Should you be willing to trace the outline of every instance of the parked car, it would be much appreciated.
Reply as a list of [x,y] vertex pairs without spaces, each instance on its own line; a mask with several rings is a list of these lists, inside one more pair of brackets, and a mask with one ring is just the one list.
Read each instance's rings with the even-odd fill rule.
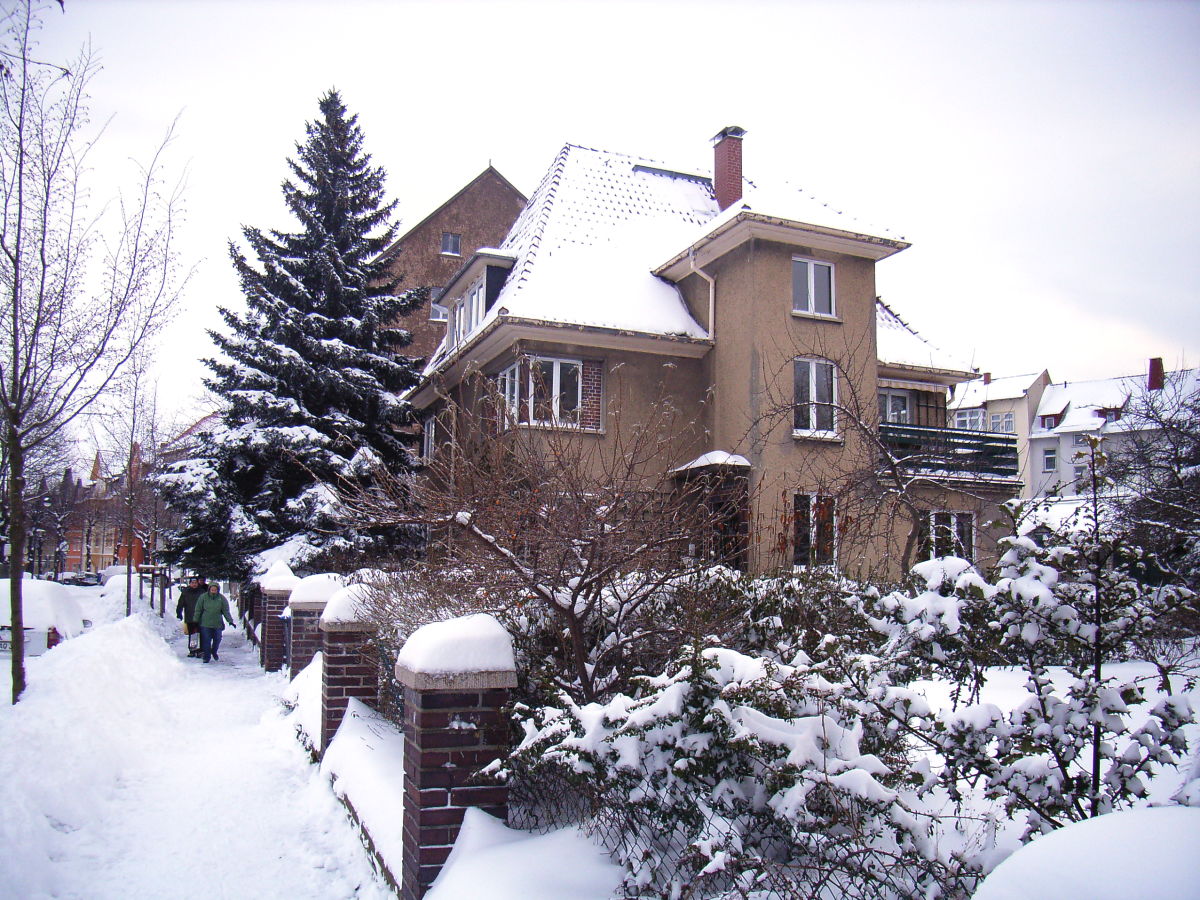
[[[62,585],[51,581],[25,580],[23,584],[23,637],[26,656],[39,656],[63,640],[77,636],[92,625],[91,621],[83,618],[81,607],[75,597]],[[11,611],[9,603],[1,603],[0,608],[0,654],[11,654],[14,637],[12,632]],[[10,589],[9,579],[0,579],[0,596],[7,596]]]
[[60,576],[59,583],[66,584],[77,586],[95,586],[101,583],[99,573],[72,573],[68,576]]

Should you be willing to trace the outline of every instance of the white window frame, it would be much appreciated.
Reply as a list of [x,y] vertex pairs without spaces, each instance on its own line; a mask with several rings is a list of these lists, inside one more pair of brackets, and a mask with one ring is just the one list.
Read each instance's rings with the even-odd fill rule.
[[446,232],[442,232],[441,243],[441,255],[452,256],[461,256],[461,233]]
[[509,420],[509,424],[515,423],[519,420],[520,406],[520,363],[514,363],[497,374],[497,389],[501,399],[502,409]]
[[[792,312],[795,314],[828,318],[835,318],[837,314],[836,291],[836,274],[834,264],[827,261],[798,256],[791,257]],[[829,277],[829,311],[816,310],[817,268],[828,269]],[[797,275],[796,263],[804,263],[806,280],[805,289],[807,307],[799,306],[796,294]]]
[[1056,473],[1058,469],[1058,447],[1046,447],[1042,449],[1042,473]]
[[440,302],[444,295],[444,288],[433,288],[430,295],[429,318],[432,321],[448,321],[449,317],[449,311],[447,307]]
[[436,450],[436,435],[437,425],[436,416],[430,416],[422,421],[422,453],[423,459],[427,461],[431,460]]
[[[813,493],[797,492],[793,495],[793,528],[792,541],[793,571],[801,571],[811,569],[829,569],[836,568],[839,548],[839,533],[837,525],[837,502],[835,497]],[[808,535],[808,543],[811,557],[818,544],[816,508],[823,501],[828,501],[830,508],[830,523],[832,530],[830,545],[830,558],[824,561],[798,562],[795,557],[796,551],[796,534],[799,525],[797,513],[797,507],[802,499],[807,501]]]
[[[581,359],[537,356],[528,358],[528,371],[526,380],[527,394],[526,406],[529,424],[554,427],[580,427],[583,414],[583,379],[584,367]],[[551,403],[551,419],[540,419],[535,416],[535,387],[537,383],[535,373],[538,366],[547,363],[552,364],[552,374],[549,392]],[[564,421],[562,417],[561,401],[562,397],[562,366],[573,366],[577,369],[576,386],[577,393],[574,411],[576,422]]]
[[[888,388],[882,388],[877,392],[880,402],[882,422],[906,425],[913,424],[914,399],[912,391]],[[892,398],[899,398],[904,400],[903,420],[891,418],[892,412]]]
[[972,408],[955,410],[955,428],[959,430],[982,431],[988,431],[988,412],[982,408]]
[[993,433],[1015,433],[1015,417],[1012,411],[1001,413],[990,413],[989,431]]
[[[977,538],[977,522],[975,512],[947,510],[927,510],[921,513],[923,529],[928,538],[927,559],[937,558],[937,542],[935,516],[949,516],[948,526],[951,541],[956,547],[950,548],[964,550],[962,557],[973,563],[975,559]],[[964,519],[968,521],[970,526],[971,546],[967,548],[961,540],[960,525]]]
[[[805,357],[798,357],[793,360],[793,436],[800,437],[836,438],[838,425],[837,405],[838,391],[838,378],[836,365],[828,359]],[[797,367],[802,363],[808,365],[807,386],[808,399],[802,404],[807,407],[808,428],[796,425],[796,419],[802,405],[796,391],[796,384],[799,378]],[[828,401],[817,398],[817,373],[819,367],[827,367],[829,372],[830,396]],[[829,410],[830,428],[813,427],[818,421],[818,412],[823,406]]]

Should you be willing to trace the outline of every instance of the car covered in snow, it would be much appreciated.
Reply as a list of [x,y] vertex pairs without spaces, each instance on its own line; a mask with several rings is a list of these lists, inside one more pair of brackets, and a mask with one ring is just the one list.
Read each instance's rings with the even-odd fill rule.
[[[83,617],[80,604],[68,589],[62,585],[51,581],[27,579],[23,583],[23,642],[26,656],[39,656],[61,641],[78,635],[91,626],[91,622]],[[7,599],[11,588],[10,579],[0,579],[0,654],[10,655],[14,639],[11,618],[11,608]]]

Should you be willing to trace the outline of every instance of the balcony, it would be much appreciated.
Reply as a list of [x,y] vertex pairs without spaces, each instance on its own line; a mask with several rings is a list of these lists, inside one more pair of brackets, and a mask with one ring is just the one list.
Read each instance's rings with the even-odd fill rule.
[[1019,481],[1019,471],[1016,436],[1009,434],[887,423],[880,423],[879,434],[884,451],[897,461],[906,472],[921,473],[944,478]]

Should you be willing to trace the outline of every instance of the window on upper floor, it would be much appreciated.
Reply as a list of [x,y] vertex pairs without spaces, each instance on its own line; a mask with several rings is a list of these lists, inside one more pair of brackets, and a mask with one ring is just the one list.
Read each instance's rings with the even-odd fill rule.
[[930,559],[948,556],[955,556],[970,561],[974,560],[975,546],[975,515],[969,512],[929,511],[922,514],[919,528],[917,553],[919,559]]
[[441,253],[444,255],[461,256],[461,234],[448,232],[443,232],[441,240]]
[[481,279],[473,284],[469,290],[451,305],[448,316],[450,325],[448,329],[449,345],[454,346],[464,341],[476,328],[481,322],[485,313],[485,282]]
[[912,396],[910,391],[886,389],[879,391],[878,395],[880,416],[880,422],[902,424],[912,424]]
[[1086,446],[1088,442],[1087,433],[1083,432],[1078,432],[1073,435],[1073,444],[1076,446]]
[[422,422],[422,455],[425,461],[429,461],[432,459],[437,447],[437,421],[435,416],[430,416]]
[[1122,410],[1119,408],[1105,408],[1098,410],[1098,414],[1103,418],[1106,423],[1112,423],[1119,420],[1122,414]]
[[528,398],[530,423],[546,425],[578,425],[582,399],[582,364],[580,360],[545,358],[530,358],[529,365]]
[[797,493],[794,498],[793,566],[798,567],[829,566],[834,565],[836,558],[835,498],[815,494]]
[[1057,448],[1052,447],[1048,448],[1044,448],[1042,454],[1042,471],[1045,473],[1052,473],[1057,471]]
[[812,358],[799,358],[794,361],[794,410],[793,433],[799,436],[835,437],[837,421],[836,412],[837,390],[834,364],[827,360]]
[[1015,419],[1013,411],[1004,413],[994,413],[990,415],[990,431],[996,433],[1015,433]]
[[1061,416],[1057,414],[1040,416],[1040,427],[1044,429],[1052,429],[1058,427],[1061,421]]
[[792,311],[798,313],[826,316],[835,316],[835,308],[834,266],[829,263],[796,257],[792,258]]
[[445,288],[431,288],[429,311],[430,309],[429,319],[432,321],[447,321],[449,314],[447,307],[440,302],[444,296]]
[[986,431],[988,414],[985,409],[959,409],[954,412],[954,425],[956,429],[980,431]]
[[1091,484],[1091,479],[1088,465],[1075,465],[1073,468],[1073,481],[1077,492],[1087,490]]

